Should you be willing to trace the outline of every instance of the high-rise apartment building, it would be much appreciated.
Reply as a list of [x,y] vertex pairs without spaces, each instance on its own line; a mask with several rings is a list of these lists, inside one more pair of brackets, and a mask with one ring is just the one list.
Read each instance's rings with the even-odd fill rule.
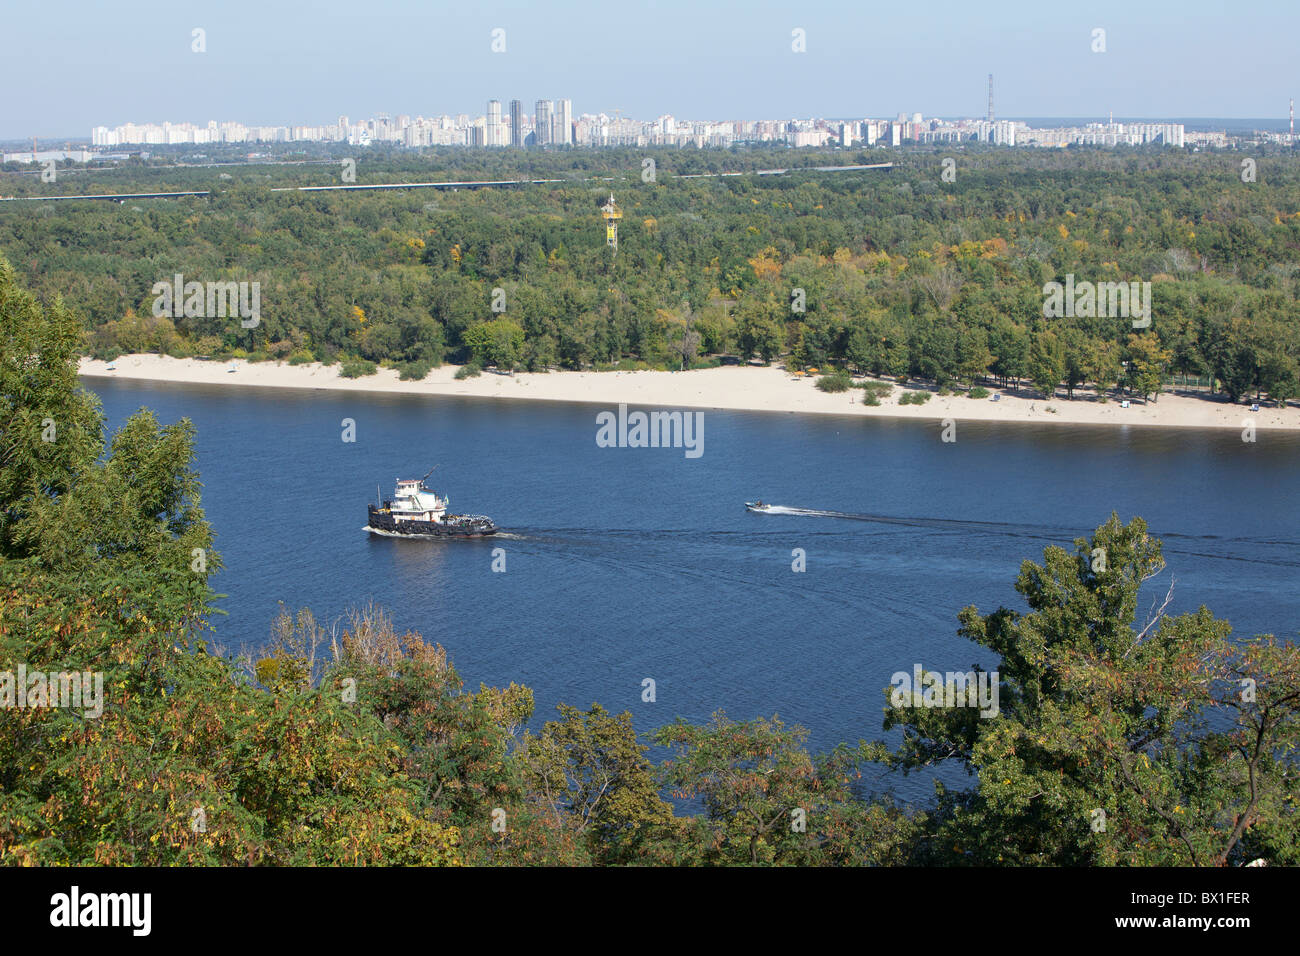
[[524,143],[522,102],[516,99],[510,102],[510,147],[522,147]]
[[535,105],[534,126],[537,145],[542,146],[550,145],[554,142],[553,135],[552,103],[548,100],[538,100]]
[[574,141],[572,106],[571,100],[567,99],[556,100],[554,105],[552,143],[556,145],[573,145]]
[[499,100],[488,100],[487,111],[485,119],[484,146],[504,146],[501,133],[502,125],[502,117],[501,104]]

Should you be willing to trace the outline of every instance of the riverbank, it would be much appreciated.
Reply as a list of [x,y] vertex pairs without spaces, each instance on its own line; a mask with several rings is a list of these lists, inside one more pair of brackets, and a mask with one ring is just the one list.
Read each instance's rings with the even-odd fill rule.
[[381,368],[375,375],[352,379],[339,376],[339,366],[297,365],[271,362],[209,361],[144,354],[123,356],[112,362],[83,358],[79,367],[82,376],[163,382],[495,398],[592,403],[611,409],[621,403],[644,407],[676,407],[818,414],[843,414],[938,421],[943,419],[1068,424],[1114,424],[1168,427],[1243,429],[1249,419],[1257,429],[1300,430],[1300,407],[1250,409],[1250,405],[1168,392],[1151,404],[1133,402],[1125,409],[1119,401],[1097,402],[1090,389],[1077,390],[1074,401],[1060,396],[1048,402],[1034,392],[990,389],[1000,400],[934,395],[922,405],[899,405],[901,395],[926,390],[895,386],[877,407],[862,404],[863,390],[827,394],[815,388],[813,377],[795,376],[779,367],[731,366],[689,371],[573,372],[499,374],[488,371],[478,377],[456,380],[457,366],[434,368],[422,382],[401,381],[396,371]]

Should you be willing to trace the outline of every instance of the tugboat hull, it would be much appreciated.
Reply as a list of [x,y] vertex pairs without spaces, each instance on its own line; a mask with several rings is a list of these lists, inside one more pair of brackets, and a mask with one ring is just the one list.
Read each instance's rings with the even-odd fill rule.
[[410,519],[398,520],[390,513],[370,505],[368,509],[369,520],[367,530],[383,536],[420,538],[475,538],[493,535],[499,530],[491,520],[483,516],[447,515],[437,522]]

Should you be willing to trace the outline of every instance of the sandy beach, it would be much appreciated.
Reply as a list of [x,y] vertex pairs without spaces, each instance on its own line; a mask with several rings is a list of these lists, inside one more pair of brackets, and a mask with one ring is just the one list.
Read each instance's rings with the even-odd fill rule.
[[779,367],[732,366],[683,372],[563,372],[502,374],[486,371],[480,377],[455,380],[456,366],[436,368],[421,382],[400,381],[396,371],[382,368],[375,375],[354,379],[340,378],[337,366],[326,367],[315,363],[295,366],[277,362],[209,361],[137,353],[109,362],[83,358],[79,369],[82,376],[162,382],[435,395],[590,403],[612,409],[621,403],[646,408],[678,407],[814,414],[841,414],[937,421],[944,419],[1062,424],[1112,424],[1171,427],[1244,429],[1248,420],[1258,429],[1300,430],[1300,408],[1259,408],[1169,393],[1147,406],[1136,400],[1124,409],[1117,400],[1097,402],[1090,388],[1077,390],[1074,401],[1060,395],[1049,402],[1032,392],[1015,393],[989,389],[1001,399],[969,399],[962,394],[932,398],[923,405],[899,405],[898,398],[911,388],[896,387],[878,406],[864,406],[862,390],[826,394],[815,388],[813,376],[797,377]]

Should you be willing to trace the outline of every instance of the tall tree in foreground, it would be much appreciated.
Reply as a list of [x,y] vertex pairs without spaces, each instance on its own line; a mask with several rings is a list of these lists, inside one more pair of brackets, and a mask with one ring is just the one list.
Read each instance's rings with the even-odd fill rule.
[[31,294],[16,286],[14,270],[0,257],[0,558],[11,559],[30,555],[38,545],[26,524],[35,509],[70,492],[77,477],[89,469],[102,450],[102,419],[97,400],[79,387],[76,372],[81,327],[59,300],[45,311]]
[[34,865],[458,863],[458,831],[431,818],[381,722],[330,693],[266,690],[236,680],[228,662],[207,653],[201,637],[212,597],[207,578],[220,564],[199,501],[190,423],[161,427],[148,411],[130,418],[106,449],[98,404],[76,383],[78,322],[57,303],[46,310],[14,285],[12,270],[0,263],[0,610],[0,863]]
[[650,845],[675,835],[676,825],[671,806],[661,798],[652,767],[632,725],[631,712],[613,715],[597,704],[585,712],[569,705],[559,704],[560,720],[547,722],[538,736],[525,736],[522,755],[528,787],[535,803],[560,825],[569,825],[585,839],[594,862],[608,865],[653,861]]
[[941,795],[934,863],[950,859],[977,864],[1238,865],[1260,859],[1272,864],[1300,863],[1300,774],[1296,762],[1300,733],[1300,651],[1269,636],[1231,642],[1229,625],[1205,609],[1170,617],[1171,588],[1148,621],[1137,625],[1140,587],[1164,570],[1161,546],[1138,517],[1125,526],[1114,514],[1090,539],[1077,539],[1075,553],[1053,546],[1045,550],[1043,563],[1024,562],[1016,584],[1029,613],[1003,608],[982,616],[971,606],[960,612],[961,635],[1001,655],[999,716],[983,719],[972,708],[898,706],[888,711],[885,728],[902,727],[905,741],[887,760],[906,770],[955,759],[980,776],[977,788]]
[[800,727],[788,728],[777,718],[737,723],[718,712],[708,725],[697,726],[680,719],[656,732],[655,742],[676,752],[661,768],[663,783],[675,797],[702,801],[704,811],[682,821],[680,834],[667,849],[672,855],[663,862],[694,865],[886,865],[907,863],[908,850],[924,818],[907,815],[888,801],[868,801],[854,790],[864,752],[843,746],[829,755],[814,757],[803,746],[808,732]]

